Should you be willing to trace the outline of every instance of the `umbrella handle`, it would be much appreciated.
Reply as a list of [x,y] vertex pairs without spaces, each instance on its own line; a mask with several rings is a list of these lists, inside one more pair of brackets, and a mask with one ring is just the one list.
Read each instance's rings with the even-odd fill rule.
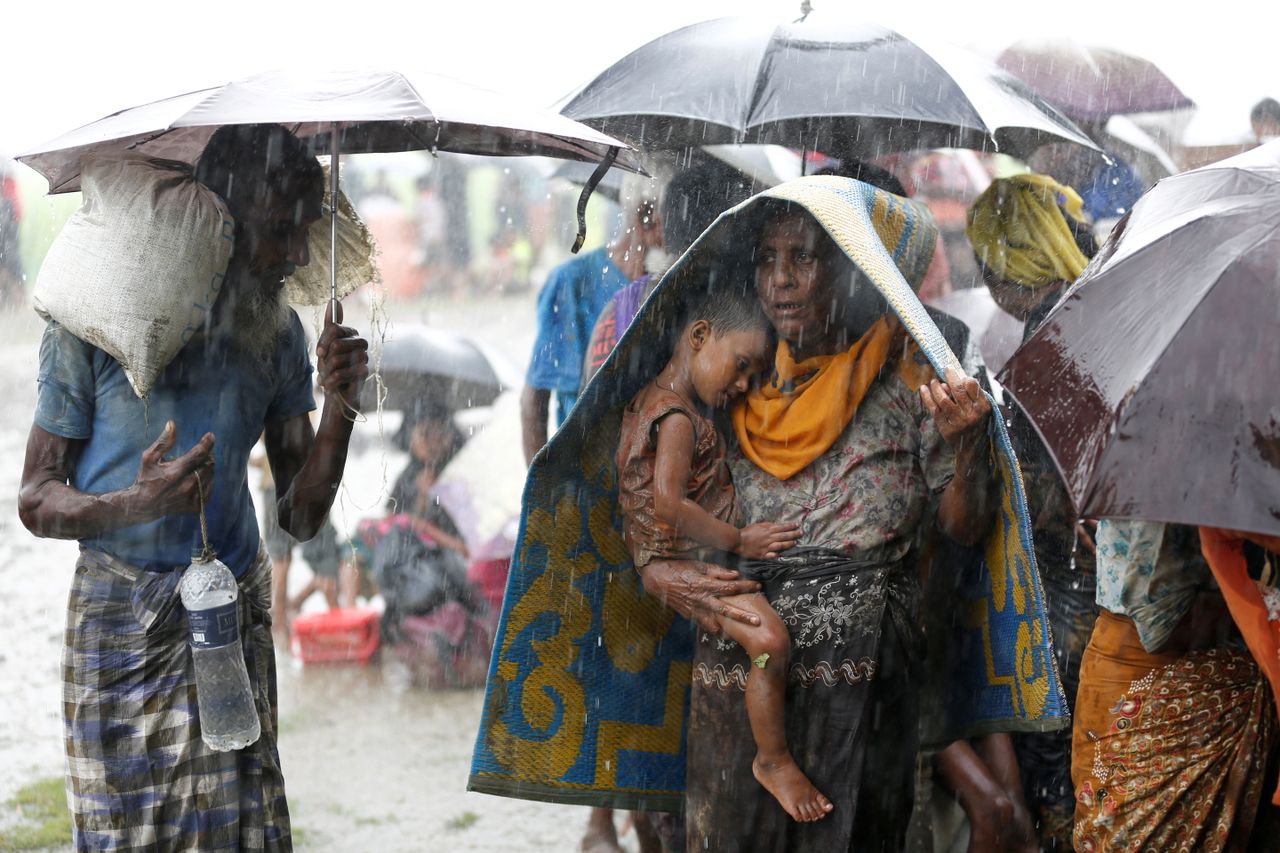
[[330,263],[331,281],[331,293],[330,316],[336,320],[338,299],[337,294],[337,251],[338,209],[340,144],[338,132],[339,125],[335,123],[331,125],[330,154],[330,182],[331,228]]
[[586,183],[579,197],[577,208],[577,217],[578,229],[576,238],[571,250],[571,254],[577,254],[585,241],[586,233],[586,223],[585,214],[589,198],[599,183],[617,158],[620,149],[616,147],[610,147],[604,158],[600,162]]
[[[331,279],[331,296],[329,316],[332,323],[337,324],[338,305],[337,284],[338,205],[340,158],[339,123],[332,123],[330,133],[330,191],[331,225],[330,265]],[[351,422],[363,422],[364,415],[338,393],[337,398],[343,407],[343,415]],[[355,417],[349,416],[348,411]]]

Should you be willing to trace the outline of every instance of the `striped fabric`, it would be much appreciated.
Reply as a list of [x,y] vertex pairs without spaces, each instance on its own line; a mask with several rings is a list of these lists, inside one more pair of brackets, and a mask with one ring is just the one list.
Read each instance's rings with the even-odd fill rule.
[[220,753],[210,750],[201,739],[186,619],[178,591],[179,572],[155,573],[137,569],[103,553],[82,549],[69,597],[63,664],[64,737],[67,760],[67,790],[77,851],[291,851],[289,819],[276,743],[276,692],[274,652],[270,630],[270,568],[264,553],[241,581],[240,612],[242,641],[263,731],[258,743],[238,752]]

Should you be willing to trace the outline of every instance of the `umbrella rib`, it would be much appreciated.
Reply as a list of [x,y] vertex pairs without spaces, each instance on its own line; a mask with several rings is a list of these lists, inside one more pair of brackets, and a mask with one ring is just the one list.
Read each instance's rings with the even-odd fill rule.
[[174,126],[159,131],[156,133],[143,139],[137,140],[129,145],[126,149],[132,150],[155,141],[169,134],[175,130]]

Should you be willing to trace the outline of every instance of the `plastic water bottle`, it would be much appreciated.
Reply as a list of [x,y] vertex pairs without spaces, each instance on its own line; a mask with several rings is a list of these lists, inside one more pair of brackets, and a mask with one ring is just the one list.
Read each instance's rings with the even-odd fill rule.
[[260,735],[260,723],[250,685],[239,634],[238,605],[238,585],[232,572],[220,560],[196,558],[184,572],[179,585],[182,602],[188,614],[189,640],[194,666],[199,717],[203,740],[211,748],[217,751],[238,750],[256,742]]

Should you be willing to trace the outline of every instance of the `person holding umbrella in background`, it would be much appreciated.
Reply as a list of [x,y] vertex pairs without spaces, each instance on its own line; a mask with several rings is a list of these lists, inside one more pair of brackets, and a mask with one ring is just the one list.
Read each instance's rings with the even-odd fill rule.
[[[300,540],[312,538],[326,519],[344,470],[353,412],[367,374],[367,343],[332,309],[315,351],[326,403],[317,433],[307,414],[315,407],[303,326],[284,300],[283,280],[310,261],[306,229],[322,215],[323,171],[308,147],[280,125],[230,125],[214,132],[196,166],[195,179],[223,198],[236,223],[235,249],[205,331],[184,347],[154,385],[146,405],[135,396],[118,362],[51,322],[42,341],[39,395],[22,480],[18,511],[25,526],[38,536],[81,540],[81,552],[68,606],[63,680],[69,797],[78,849],[225,849],[288,851],[293,845],[276,741],[274,652],[270,629],[270,568],[260,540],[245,474],[250,451],[265,429],[267,453],[279,491],[279,525]],[[214,752],[200,738],[186,620],[177,600],[177,581],[201,537],[196,512],[207,509],[209,543],[241,582],[241,636],[263,734],[242,751]]]
[[[968,212],[966,234],[972,244],[981,274],[995,302],[1009,314],[1024,321],[1024,340],[1036,331],[1070,285],[1084,269],[1095,248],[1078,193],[1044,175],[1024,174],[995,180],[976,200]],[[1079,661],[1097,613],[1094,597],[1094,564],[1090,536],[1077,523],[1076,515],[1051,457],[1026,417],[1016,408],[1009,413],[1011,436],[1019,459],[1033,521],[1036,560],[1043,580],[1059,666],[1069,701],[1074,699],[1078,683]],[[1044,850],[1069,850],[1074,797],[1070,781],[1070,731],[1018,735],[1015,741],[1027,802],[1033,813]]]

